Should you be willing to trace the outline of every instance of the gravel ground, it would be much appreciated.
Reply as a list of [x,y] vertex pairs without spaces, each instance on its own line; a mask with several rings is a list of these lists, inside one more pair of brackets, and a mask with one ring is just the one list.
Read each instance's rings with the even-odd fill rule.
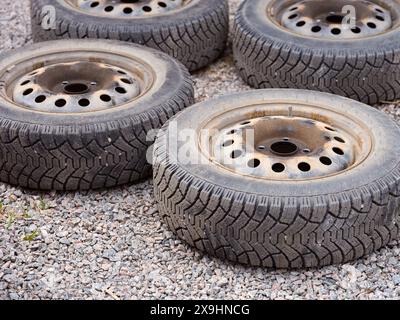
[[[185,299],[189,298],[250,299],[374,299],[400,298],[400,243],[396,242],[377,253],[351,264],[327,267],[323,269],[291,272],[275,272],[229,264],[203,255],[187,246],[175,237],[160,220],[153,198],[152,181],[102,192],[78,193],[40,193],[23,190],[0,184],[0,200],[3,206],[0,211],[0,299],[120,299],[156,298]],[[16,48],[31,42],[29,23],[28,0],[2,0],[0,4],[0,51]],[[239,79],[234,69],[230,50],[222,59],[207,69],[195,74],[198,101],[226,93],[250,89]],[[400,113],[394,104],[379,107],[398,120]],[[237,7],[239,0],[231,0],[233,12]]]

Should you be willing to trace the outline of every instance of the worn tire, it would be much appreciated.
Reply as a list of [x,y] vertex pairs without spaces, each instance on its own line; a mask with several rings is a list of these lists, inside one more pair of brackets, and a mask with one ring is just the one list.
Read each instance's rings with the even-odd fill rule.
[[[165,52],[180,61],[191,71],[199,69],[208,65],[219,57],[223,52],[225,48],[229,30],[229,9],[227,0],[193,0],[193,4],[177,11],[173,11],[163,15],[151,16],[144,18],[112,18],[101,16],[96,16],[80,11],[65,2],[67,0],[31,0],[32,29],[34,42],[64,38],[101,38],[127,41],[145,45]],[[42,28],[42,21],[48,19],[48,6],[53,6],[56,16],[55,29],[46,30]]]
[[[192,127],[196,131],[211,119],[225,112],[231,115],[244,106],[261,106],[253,113],[263,117],[262,104],[301,101],[308,105],[330,108],[336,112],[353,118],[369,128],[374,141],[373,149],[367,159],[359,165],[336,175],[305,181],[257,179],[235,173],[211,162],[208,157],[198,156],[202,164],[190,164],[172,158],[167,151],[167,145],[176,141],[167,140],[169,134],[175,127],[164,126],[160,132],[154,147],[154,189],[160,212],[170,228],[184,241],[200,250],[220,258],[247,265],[274,268],[290,268],[319,267],[331,264],[345,263],[362,257],[398,238],[400,218],[400,149],[398,145],[400,129],[388,116],[372,108],[353,100],[325,93],[290,89],[268,89],[222,97],[196,105],[174,117],[179,132]],[[197,143],[185,144],[185,151],[196,156],[200,151]],[[188,141],[183,139],[177,143],[177,151]]]
[[[389,32],[368,38],[347,40],[339,38],[335,40],[307,37],[292,33],[272,22],[270,17],[266,14],[267,8],[273,0],[249,0],[242,3],[236,15],[234,25],[234,53],[236,64],[242,78],[251,86],[257,88],[295,88],[315,90],[333,93],[348,97],[372,105],[382,101],[392,101],[400,98],[400,26]],[[400,12],[400,1],[381,0],[381,4]]]
[[[7,183],[33,189],[51,190],[82,190],[112,187],[141,180],[151,175],[151,167],[146,160],[146,152],[152,142],[147,140],[147,133],[154,128],[158,128],[172,116],[193,103],[193,88],[188,71],[179,63],[164,53],[138,45],[110,40],[59,40],[37,44],[3,54],[0,57],[0,181]],[[57,113],[37,111],[16,104],[6,93],[10,79],[15,79],[14,69],[20,64],[33,58],[38,59],[43,55],[56,54],[62,56],[70,52],[74,53],[80,50],[96,54],[96,60],[100,52],[133,61],[139,59],[157,69],[157,77],[149,90],[137,99],[109,109],[78,113]],[[29,72],[37,67],[45,65],[46,61],[36,60],[36,63],[28,63]]]

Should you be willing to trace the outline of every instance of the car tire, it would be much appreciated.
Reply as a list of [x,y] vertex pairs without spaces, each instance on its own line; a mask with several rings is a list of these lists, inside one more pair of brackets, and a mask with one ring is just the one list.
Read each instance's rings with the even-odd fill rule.
[[[160,12],[154,15],[150,12],[144,12],[141,7],[153,8],[148,5],[144,6],[140,3],[132,3],[114,4],[108,7],[115,9],[108,13],[102,10],[108,0],[102,0],[90,3],[97,3],[96,8],[91,8],[88,2],[83,3],[89,10],[73,5],[74,1],[64,0],[31,0],[31,9],[33,37],[35,42],[65,38],[100,38],[127,41],[149,46],[167,53],[184,64],[190,71],[194,71],[210,64],[222,54],[225,48],[229,30],[229,9],[227,0],[192,0],[184,7],[165,12]],[[175,6],[174,1],[166,0],[151,5],[163,10]],[[125,10],[130,9],[129,14],[120,13],[116,15],[112,14],[118,11],[123,4]],[[137,17],[132,14],[137,10],[145,14]],[[165,8],[160,8],[160,3],[162,3]]]
[[[293,88],[314,90],[333,93],[351,98],[372,105],[382,102],[392,101],[400,99],[400,25],[394,22],[390,28],[382,19],[390,20],[390,14],[395,17],[400,15],[400,2],[386,0],[357,2],[357,6],[368,4],[367,8],[356,8],[357,17],[362,15],[361,10],[370,10],[371,19],[363,17],[365,23],[357,21],[357,26],[347,31],[339,22],[321,22],[321,16],[338,11],[340,15],[333,15],[332,18],[341,18],[339,8],[345,2],[337,1],[315,4],[313,10],[328,6],[325,13],[315,14],[319,19],[312,19],[312,14],[307,11],[307,3],[311,4],[316,0],[296,1],[253,0],[242,3],[236,15],[234,25],[234,54],[236,64],[242,78],[254,88]],[[377,2],[379,6],[370,4]],[[326,16],[327,21],[332,16]]]
[[164,53],[140,45],[108,40],[58,40],[32,45],[0,55],[0,181],[31,189],[68,191],[107,188],[139,181],[151,176],[151,166],[146,160],[146,152],[151,143],[151,131],[162,126],[173,115],[193,103],[193,88],[189,73],[185,67]]
[[[185,242],[201,251],[217,257],[250,266],[290,269],[318,267],[349,262],[365,256],[398,239],[400,218],[400,149],[398,145],[400,130],[394,121],[384,114],[357,101],[325,93],[292,89],[267,89],[221,97],[198,104],[179,114],[160,131],[154,147],[154,181],[155,195],[160,213],[172,231]],[[290,148],[273,149],[277,146],[267,140],[275,134],[279,143],[300,146],[292,156]],[[245,129],[255,130],[255,145],[244,150]],[[221,150],[229,158],[236,158],[230,163],[220,162],[218,154],[208,150]],[[193,139],[186,139],[189,129],[196,133]],[[258,141],[266,141],[262,149]],[[269,133],[266,140],[263,132]],[[176,133],[185,133],[177,138]],[[192,155],[187,160],[183,155]]]

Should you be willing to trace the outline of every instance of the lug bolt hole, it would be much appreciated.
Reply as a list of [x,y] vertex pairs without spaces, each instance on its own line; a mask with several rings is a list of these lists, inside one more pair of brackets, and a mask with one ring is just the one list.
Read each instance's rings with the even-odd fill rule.
[[105,102],[109,102],[111,101],[111,97],[108,95],[104,94],[100,96],[100,99]]
[[78,104],[82,107],[86,107],[90,105],[90,101],[88,99],[82,98],[84,99],[80,99],[78,102]]
[[132,81],[128,79],[124,78],[122,78],[121,81],[127,84],[132,84]]
[[116,86],[115,91],[121,94],[126,94],[127,93],[126,89],[125,89],[122,87],[117,87]]
[[64,99],[58,99],[55,103],[56,106],[59,107],[64,107],[66,104],[66,100]]
[[333,165],[332,164],[332,160],[330,158],[323,156],[325,157],[320,157],[320,159],[319,159],[321,163],[327,166]]
[[230,156],[232,159],[236,159],[240,157],[243,153],[241,150],[236,150],[232,152]]
[[345,140],[339,137],[334,137],[335,140],[339,142],[344,144],[345,142]]
[[23,92],[24,97],[25,96],[30,95],[33,91],[33,89],[31,88],[28,89]]
[[311,168],[310,164],[306,163],[307,162],[303,162],[299,164],[298,167],[300,171],[304,172],[308,172],[312,169]]
[[281,172],[285,171],[285,166],[281,163],[277,163],[272,166],[272,170],[277,173],[283,173]]
[[321,31],[323,29],[319,26],[313,26],[311,29],[312,32],[317,33]]
[[45,101],[46,100],[46,96],[42,95],[40,95],[36,97],[35,102],[37,103],[41,103]]
[[222,145],[223,147],[227,147],[233,145],[234,144],[234,140],[227,140],[229,141],[225,141]]
[[344,151],[342,149],[335,147],[331,150],[334,150],[332,151],[339,155],[344,155]]
[[248,162],[248,166],[251,168],[255,168],[259,167],[261,163],[259,159],[252,159]]

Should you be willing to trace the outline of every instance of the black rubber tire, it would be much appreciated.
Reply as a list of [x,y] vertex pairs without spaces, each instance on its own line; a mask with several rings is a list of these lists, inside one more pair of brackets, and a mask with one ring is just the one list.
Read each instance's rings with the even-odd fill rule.
[[[101,38],[128,41],[148,46],[167,53],[181,62],[192,72],[208,65],[218,58],[224,51],[226,45],[229,29],[229,9],[227,0],[193,0],[194,3],[178,11],[172,11],[168,14],[145,18],[128,19],[124,18],[117,19],[99,16],[94,16],[77,10],[63,0],[31,0],[31,12],[33,36],[35,42],[63,38]],[[55,29],[46,30],[42,28],[42,19],[48,19],[47,11],[42,9],[49,5],[54,7],[56,15]]]
[[[298,181],[256,179],[234,173],[203,158],[203,165],[183,163],[170,157],[167,152],[167,144],[177,142],[168,140],[169,128],[166,124],[159,134],[154,147],[154,179],[155,195],[160,212],[170,228],[184,241],[200,250],[220,258],[247,265],[289,269],[309,267],[320,267],[331,264],[345,263],[362,257],[398,238],[400,219],[400,149],[398,145],[400,129],[388,116],[372,108],[353,100],[325,93],[291,89],[266,89],[223,97],[198,104],[179,114],[173,119],[179,132],[186,128],[200,129],[202,125],[223,112],[234,113],[236,109],[249,105],[256,106],[267,102],[300,101],[317,106],[332,107],[335,112],[354,117],[370,128],[375,142],[371,153],[363,163],[337,175],[314,180]],[[195,157],[200,149],[196,142],[188,145],[186,141],[178,141],[177,150],[185,143],[185,151]]]
[[[382,101],[392,101],[400,98],[400,26],[388,33],[382,34],[371,38],[347,40],[343,39],[333,40],[304,37],[290,32],[278,26],[266,15],[267,7],[274,0],[247,0],[242,3],[236,15],[234,25],[234,54],[236,64],[242,78],[251,86],[257,88],[294,88],[315,90],[332,93],[348,97],[372,105]],[[397,1],[381,0],[380,3],[388,7],[395,7],[400,14],[400,5]]]
[[[0,181],[32,189],[51,190],[81,190],[105,188],[135,182],[151,176],[151,165],[145,160],[148,147],[152,145],[152,141],[146,141],[148,131],[161,127],[170,117],[194,102],[194,92],[189,73],[184,66],[164,53],[142,46],[117,41],[103,40],[59,40],[32,45],[0,55],[0,81],[2,89],[0,93]],[[156,64],[158,79],[151,89],[140,97],[120,107],[84,113],[50,113],[34,111],[28,108],[18,106],[7,96],[4,77],[13,75],[13,67],[22,61],[45,54],[67,52],[73,50],[79,50],[108,53],[130,59],[140,59],[148,64]]]

